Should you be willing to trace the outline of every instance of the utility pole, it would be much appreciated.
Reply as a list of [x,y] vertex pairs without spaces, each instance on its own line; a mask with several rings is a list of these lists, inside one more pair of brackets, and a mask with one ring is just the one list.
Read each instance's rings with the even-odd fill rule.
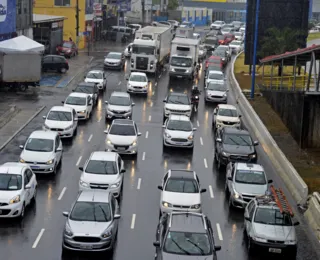
[[76,0],[76,16],[75,14],[76,22],[76,29],[75,27],[76,31],[76,41],[78,41],[79,33],[79,10],[80,12],[79,7],[79,0]]

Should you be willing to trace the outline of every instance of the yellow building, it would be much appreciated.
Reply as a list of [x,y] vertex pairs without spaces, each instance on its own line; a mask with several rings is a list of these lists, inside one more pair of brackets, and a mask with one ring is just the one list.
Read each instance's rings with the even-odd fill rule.
[[[76,4],[77,0],[58,0],[60,1],[54,0],[35,0],[34,3],[33,14],[42,14],[59,16],[63,16],[68,18],[64,21],[64,29],[63,36],[64,40],[68,40],[70,37],[77,42],[79,50],[85,48],[85,37],[81,35],[85,30],[86,24],[85,20],[86,0],[78,0],[79,4],[79,36],[77,40],[76,33]],[[54,5],[60,3],[62,6]]]

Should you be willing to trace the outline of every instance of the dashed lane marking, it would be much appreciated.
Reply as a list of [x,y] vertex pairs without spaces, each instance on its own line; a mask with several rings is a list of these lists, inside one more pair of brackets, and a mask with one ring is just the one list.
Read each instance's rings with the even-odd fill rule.
[[137,190],[140,190],[141,184],[142,179],[140,178],[138,179]]
[[149,121],[151,121],[151,117],[152,119],[151,115],[149,115],[148,120]]
[[211,185],[209,185],[209,189],[210,197],[213,198],[214,198],[213,190]]
[[61,192],[58,198],[59,202],[61,200],[67,188],[65,187],[64,187]]
[[155,88],[157,86],[158,82],[155,82]]
[[82,158],[82,157],[83,156],[80,156],[76,164],[77,167],[80,163]]
[[148,132],[147,130],[145,137],[147,140],[148,136]]
[[222,242],[223,238],[221,230],[219,222],[218,224],[217,222],[216,226],[219,239],[220,240],[221,240]]
[[208,166],[206,158],[204,158],[204,162],[205,168],[208,168]]
[[118,84],[118,86],[120,86],[122,82],[120,81]]
[[199,128],[200,125],[198,119],[197,121],[197,125]]
[[200,138],[200,142],[203,147],[203,140],[201,136]]
[[143,162],[145,159],[145,155],[146,155],[144,151],[142,157]]
[[32,248],[36,248],[41,238],[42,237],[45,230],[46,229],[41,229],[41,230],[36,239],[32,247]]
[[91,134],[88,140],[88,142],[90,142],[93,136],[92,134]]
[[132,216],[131,225],[131,229],[134,229],[135,226],[136,214],[133,214]]
[[102,117],[100,117],[97,122],[99,123],[101,121]]

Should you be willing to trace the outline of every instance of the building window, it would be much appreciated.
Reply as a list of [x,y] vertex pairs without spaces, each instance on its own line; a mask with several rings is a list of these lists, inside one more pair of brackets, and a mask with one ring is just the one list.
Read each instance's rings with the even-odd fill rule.
[[54,1],[55,5],[56,6],[70,6],[70,1],[72,0],[56,0]]
[[18,0],[17,3],[17,13],[20,14],[22,13],[22,0]]

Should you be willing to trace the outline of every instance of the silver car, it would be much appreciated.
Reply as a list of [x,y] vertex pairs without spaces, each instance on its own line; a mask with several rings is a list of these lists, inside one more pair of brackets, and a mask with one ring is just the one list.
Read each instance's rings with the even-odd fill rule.
[[189,117],[188,116],[180,115],[175,115],[173,114],[169,116],[169,117],[165,122],[163,126],[164,130],[163,135],[163,145],[166,147],[176,147],[191,148],[191,150],[194,146],[194,133],[197,129],[193,127]]
[[212,82],[208,82],[210,83],[206,86],[205,87],[205,102],[223,103],[227,103],[228,101],[228,90],[225,84],[216,83]]
[[41,130],[32,132],[24,145],[19,145],[22,150],[20,157],[20,162],[23,163],[29,164],[34,173],[49,174],[51,173],[56,174],[57,169],[61,164],[63,148],[62,143],[59,136],[57,132],[51,131],[45,131]]
[[228,163],[226,170],[226,180],[225,187],[226,193],[229,198],[229,206],[240,208],[245,208],[248,202],[257,196],[261,196],[265,194],[268,189],[268,184],[273,182],[272,180],[268,180],[265,173],[264,169],[261,165],[257,164],[245,163]]
[[125,57],[123,53],[117,52],[112,52],[108,53],[104,60],[104,68],[107,69],[120,69],[120,70],[124,69],[125,63]]
[[69,251],[92,251],[101,252],[111,250],[113,250],[117,235],[118,229],[118,219],[120,219],[119,208],[118,203],[110,191],[89,190],[91,191],[84,191],[80,192],[70,212],[63,212],[63,214],[67,219],[63,233],[62,253],[65,254]]
[[116,91],[111,94],[109,101],[105,101],[106,107],[106,116],[105,114],[106,119],[120,118],[125,119],[131,119],[132,117],[132,107],[136,105],[133,103],[129,94],[125,92],[116,92]]

